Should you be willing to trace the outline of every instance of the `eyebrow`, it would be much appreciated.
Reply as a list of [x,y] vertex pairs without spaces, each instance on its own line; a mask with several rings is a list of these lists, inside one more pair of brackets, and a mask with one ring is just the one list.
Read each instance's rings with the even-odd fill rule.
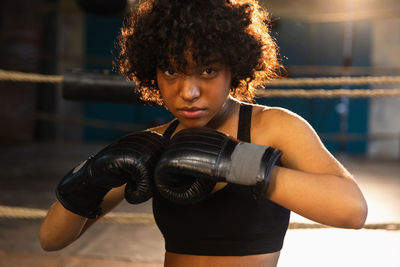
[[204,63],[207,65],[212,65],[218,63],[218,64],[221,63],[220,60],[214,59],[212,60],[211,60],[207,62]]
[[194,67],[197,69],[200,69],[211,66],[216,65],[221,65],[222,67],[223,63],[221,61],[217,60],[212,60],[214,61],[207,62],[203,65]]
[[[220,61],[222,60],[213,59],[201,65],[195,65],[192,69],[196,71],[203,69],[207,67],[211,67],[214,65],[222,65],[224,64]],[[171,64],[165,64],[167,65],[162,64],[158,64],[157,67],[158,69],[162,70],[171,69],[177,71],[178,68],[177,68]]]

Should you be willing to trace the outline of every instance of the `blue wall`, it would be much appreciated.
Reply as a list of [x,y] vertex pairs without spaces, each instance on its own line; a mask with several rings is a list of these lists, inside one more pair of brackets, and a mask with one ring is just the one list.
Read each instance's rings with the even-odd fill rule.
[[[84,116],[89,119],[102,120],[108,122],[114,122],[136,124],[144,125],[144,129],[167,121],[173,117],[162,107],[156,106],[151,107],[146,105],[146,107],[124,104],[120,104],[93,102],[86,102],[84,105]],[[86,69],[94,71],[107,69],[112,71],[112,51],[114,51],[114,43],[117,36],[122,25],[122,17],[111,17],[88,15],[86,18],[86,54],[88,58],[101,58],[106,59],[104,63],[100,64],[98,62],[86,64]],[[103,129],[88,127],[84,127],[84,141],[108,141],[116,139],[127,132],[110,129]]]
[[[344,23],[308,23],[285,19],[280,23],[275,36],[280,47],[281,56],[285,66],[294,65],[308,65],[339,66],[343,65],[343,61]],[[257,100],[260,103],[273,106],[279,106],[290,109],[305,118],[316,130],[320,134],[340,133],[340,116],[336,109],[337,105],[341,102],[339,98],[330,99],[316,98],[311,99],[295,98],[266,98]],[[370,24],[367,22],[356,22],[352,24],[353,30],[353,36],[352,65],[359,66],[370,66],[371,45],[370,40]],[[349,98],[348,133],[367,133],[368,117],[368,99],[357,99]],[[342,151],[349,153],[365,153],[366,149],[366,142],[347,142],[343,148],[338,142],[326,141],[323,140],[328,149],[332,152]],[[323,89],[338,89],[341,87],[327,87]],[[345,89],[355,89],[358,87],[351,87]],[[323,88],[319,86],[318,89]]]

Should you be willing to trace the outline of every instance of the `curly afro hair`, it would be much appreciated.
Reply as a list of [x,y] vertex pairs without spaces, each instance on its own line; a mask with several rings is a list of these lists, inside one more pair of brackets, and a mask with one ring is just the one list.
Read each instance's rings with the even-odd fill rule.
[[137,8],[126,16],[118,40],[119,55],[115,62],[121,73],[129,80],[136,82],[136,89],[141,95],[142,100],[149,102],[155,102],[162,105],[162,101],[156,79],[156,69],[171,66],[180,71],[184,71],[187,66],[187,51],[191,51],[191,56],[197,65],[204,66],[216,61],[226,65],[231,70],[231,95],[240,100],[252,102],[254,97],[254,90],[266,81],[279,77],[279,73],[283,68],[278,59],[278,47],[270,35],[268,13],[254,0],[146,0],[140,2]]

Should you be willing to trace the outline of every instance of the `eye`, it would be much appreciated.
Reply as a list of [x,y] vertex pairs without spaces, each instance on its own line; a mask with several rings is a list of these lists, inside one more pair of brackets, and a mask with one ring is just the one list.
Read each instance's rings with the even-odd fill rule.
[[168,69],[163,72],[166,76],[171,77],[177,74],[174,70],[170,69]]
[[206,69],[202,72],[203,77],[204,76],[211,76],[215,74],[216,72],[215,70],[211,68],[208,68]]

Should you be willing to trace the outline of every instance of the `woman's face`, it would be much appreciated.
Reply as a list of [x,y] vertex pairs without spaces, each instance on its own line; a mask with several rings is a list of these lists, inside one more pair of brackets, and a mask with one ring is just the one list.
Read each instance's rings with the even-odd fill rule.
[[205,126],[214,119],[222,117],[226,108],[229,97],[231,82],[231,74],[229,69],[221,63],[216,63],[205,66],[198,66],[190,63],[185,73],[178,72],[172,68],[162,69],[157,68],[157,80],[161,95],[165,105],[172,114],[179,120],[183,127],[200,127]]

